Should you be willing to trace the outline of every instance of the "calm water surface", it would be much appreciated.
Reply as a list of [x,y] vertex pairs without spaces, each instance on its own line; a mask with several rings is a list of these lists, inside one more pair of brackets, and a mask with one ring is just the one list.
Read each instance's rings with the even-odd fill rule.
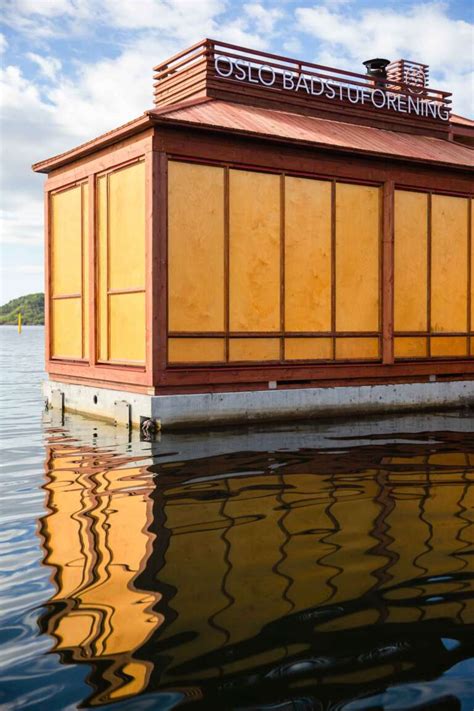
[[474,704],[474,420],[467,412],[180,435],[165,434],[155,442],[141,442],[120,429],[71,415],[61,421],[55,413],[42,414],[42,328],[25,328],[21,336],[5,326],[1,331],[1,437],[3,456],[0,477],[0,617],[0,702],[3,709],[68,709],[108,706],[127,709],[246,709],[305,710],[419,709],[472,711]]

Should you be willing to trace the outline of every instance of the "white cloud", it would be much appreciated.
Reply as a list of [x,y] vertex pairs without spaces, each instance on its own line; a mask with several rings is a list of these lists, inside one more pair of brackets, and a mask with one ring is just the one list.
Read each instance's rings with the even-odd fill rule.
[[258,3],[248,3],[243,6],[244,12],[250,19],[256,23],[258,31],[265,33],[269,33],[273,32],[275,25],[283,16],[283,12],[277,8],[268,8]]
[[[138,116],[153,105],[152,66],[209,33],[228,41],[256,47],[265,46],[267,40],[259,29],[252,32],[253,19],[247,14],[218,26],[216,16],[225,5],[221,0],[203,0],[197,3],[192,0],[146,0],[138,13],[136,3],[120,0],[99,5],[103,14],[116,9],[115,23],[126,26],[132,15],[141,15],[135,23],[145,25],[148,29],[134,37],[115,58],[105,58],[91,63],[61,62],[49,52],[29,52],[25,57],[37,65],[39,71],[27,73],[15,65],[6,66],[0,73],[0,90],[2,98],[2,136],[8,137],[3,146],[3,162],[6,167],[1,173],[0,187],[4,206],[2,212],[1,240],[4,244],[39,245],[42,241],[42,178],[31,171],[32,163],[63,151]],[[74,12],[81,0],[40,3],[18,0],[16,5],[20,18],[30,21],[34,13],[42,12],[46,19]],[[149,32],[151,21],[166,32]],[[87,0],[82,0],[82,18],[88,13]],[[49,78],[46,84],[41,77]]]
[[60,60],[54,57],[46,57],[35,53],[29,52],[25,56],[36,64],[39,68],[42,75],[51,80],[54,80],[62,66]]
[[190,33],[207,35],[210,30],[216,30],[214,18],[226,9],[226,0],[163,0],[140,0],[139,9],[135,0],[103,0],[101,7],[107,22],[112,26],[130,29],[159,29],[171,33],[176,37],[186,36]]
[[5,52],[8,46],[8,42],[7,39],[4,34],[0,33],[0,53],[1,53]]
[[438,2],[414,4],[410,7],[365,9],[360,12],[354,11],[354,5],[299,7],[295,11],[297,27],[301,32],[317,39],[320,43],[315,61],[362,71],[361,61],[377,55],[392,60],[402,58],[430,64],[431,85],[435,88],[454,90],[464,86],[463,90],[457,91],[454,100],[457,112],[472,113],[472,86],[469,82],[472,70],[472,46],[474,38],[474,29],[472,24],[449,17],[446,4]]
[[28,15],[40,15],[48,17],[52,17],[64,14],[72,14],[76,4],[68,0],[18,0],[6,1],[6,8],[21,14]]
[[[430,63],[433,87],[453,91],[455,112],[466,115],[471,112],[469,87],[472,26],[463,21],[451,19],[444,4],[432,3],[363,9],[345,0],[325,0],[309,7],[307,0],[301,0],[293,18],[287,13],[298,4],[292,0],[251,0],[237,3],[232,0],[52,0],[5,0],[4,7],[5,22],[28,44],[27,67],[20,60],[10,61],[0,73],[2,108],[3,167],[0,188],[5,203],[0,237],[5,244],[27,248],[42,243],[42,177],[31,173],[31,163],[66,150],[140,114],[152,105],[152,67],[170,55],[206,36],[249,47],[278,50],[333,66],[363,71],[361,62],[371,56],[401,57]],[[79,37],[99,51],[100,60],[77,61],[78,54],[53,51],[52,38]],[[94,44],[99,36],[119,54],[111,58],[102,56],[103,44]],[[0,50],[11,51],[4,36],[0,34]],[[316,48],[312,57],[304,47],[305,42]]]

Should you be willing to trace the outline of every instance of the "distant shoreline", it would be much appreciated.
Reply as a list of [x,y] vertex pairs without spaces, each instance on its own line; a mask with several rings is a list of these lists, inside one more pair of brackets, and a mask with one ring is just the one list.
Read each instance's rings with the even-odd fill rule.
[[41,292],[26,295],[16,298],[1,306],[0,307],[0,325],[7,325],[14,326],[18,324],[19,317],[21,316],[22,326],[35,325],[44,326],[45,317],[44,294]]

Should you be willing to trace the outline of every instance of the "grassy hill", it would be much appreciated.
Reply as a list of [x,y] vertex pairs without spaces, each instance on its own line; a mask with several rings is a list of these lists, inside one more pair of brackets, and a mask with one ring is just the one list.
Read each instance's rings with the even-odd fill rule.
[[18,319],[18,313],[21,312],[22,316],[22,323],[25,325],[44,325],[44,293],[34,293],[17,298],[10,301],[6,304],[0,307],[0,325],[16,324]]

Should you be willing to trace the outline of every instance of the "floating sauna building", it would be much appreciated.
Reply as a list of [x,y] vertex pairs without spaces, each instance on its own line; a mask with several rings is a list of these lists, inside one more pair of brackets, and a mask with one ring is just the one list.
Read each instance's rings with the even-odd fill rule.
[[206,39],[155,68],[155,106],[134,120],[68,152],[35,164],[33,170],[46,173],[46,393],[52,405],[137,424],[145,418],[160,420],[163,427],[415,407],[457,405],[474,401],[474,258],[472,216],[474,122],[450,114],[450,94],[428,87],[428,67],[412,61],[367,60],[367,74],[335,69]]

